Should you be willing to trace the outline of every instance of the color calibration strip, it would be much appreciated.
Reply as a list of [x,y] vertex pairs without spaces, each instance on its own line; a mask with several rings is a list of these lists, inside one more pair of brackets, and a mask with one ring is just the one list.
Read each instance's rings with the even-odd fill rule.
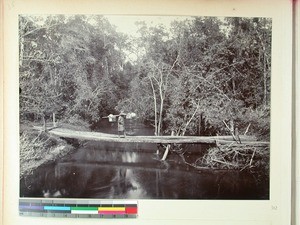
[[19,214],[22,216],[54,217],[86,218],[136,218],[138,210],[137,201],[131,200],[115,200],[111,201],[103,200],[105,201],[89,200],[65,200],[23,199],[19,199]]

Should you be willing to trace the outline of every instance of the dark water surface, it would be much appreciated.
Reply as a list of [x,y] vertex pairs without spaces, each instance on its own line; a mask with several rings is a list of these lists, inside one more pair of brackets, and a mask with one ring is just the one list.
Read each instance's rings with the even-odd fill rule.
[[[36,170],[33,175],[22,179],[20,183],[20,197],[53,197],[76,198],[151,199],[269,199],[269,189],[268,178],[256,173],[233,171],[222,171],[218,170],[208,171],[199,171],[185,164],[177,153],[170,153],[165,163],[159,159],[162,157],[163,151],[158,155],[156,154],[157,146],[153,144],[115,143],[90,141],[85,143],[80,147],[68,155],[50,164],[41,167]],[[185,146],[186,151],[185,156],[187,161],[193,162],[204,153],[208,146],[198,144]]]

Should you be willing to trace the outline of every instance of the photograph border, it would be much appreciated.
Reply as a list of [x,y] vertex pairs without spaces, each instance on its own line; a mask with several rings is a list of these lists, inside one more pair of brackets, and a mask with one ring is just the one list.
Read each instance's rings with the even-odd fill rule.
[[[206,224],[251,224],[285,224],[290,220],[291,202],[291,111],[292,102],[291,95],[292,67],[292,33],[292,2],[282,0],[275,2],[268,0],[249,2],[230,1],[230,4],[223,2],[192,1],[188,2],[184,1],[160,1],[148,2],[144,1],[136,2],[127,1],[121,3],[117,1],[90,1],[90,3],[77,1],[72,3],[72,8],[69,1],[54,1],[41,4],[37,1],[23,2],[18,0],[5,1],[4,20],[4,114],[4,201],[4,224],[16,224],[25,223],[39,224],[42,220],[36,220],[32,218],[26,218],[19,217],[17,212],[18,196],[18,173],[16,159],[18,159],[18,118],[18,75],[18,54],[17,15],[28,13],[56,14],[63,13],[82,14],[86,13],[97,14],[138,14],[167,14],[167,10],[171,15],[228,16],[271,17],[273,22],[272,30],[272,81],[271,96],[272,101],[271,126],[271,159],[270,200],[264,201],[207,201],[203,200],[191,201],[164,201],[162,207],[166,209],[162,212],[161,207],[157,207],[157,200],[139,200],[139,218],[129,223],[137,224],[152,224],[154,220],[159,224],[179,224],[184,220],[190,224],[199,224],[200,221]],[[64,219],[55,219],[46,221],[51,224],[57,223],[61,224],[69,222]],[[73,223],[82,223],[83,219],[79,219]],[[90,224],[98,221],[89,221]],[[179,208],[183,209],[178,213]],[[124,221],[124,225],[129,222]]]

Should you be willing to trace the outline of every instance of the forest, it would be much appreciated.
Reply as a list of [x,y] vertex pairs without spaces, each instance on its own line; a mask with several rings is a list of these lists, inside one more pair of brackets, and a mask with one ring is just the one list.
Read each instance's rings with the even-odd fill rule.
[[[228,130],[223,122],[229,122],[243,132],[248,128],[248,133],[260,139],[269,140],[271,52],[271,20],[266,18],[228,18],[222,19],[215,17],[191,17],[184,20],[174,20],[168,28],[161,24],[150,25],[142,21],[137,21],[138,33],[135,37],[117,31],[105,16],[93,15],[76,15],[72,16],[54,15],[45,17],[21,15],[19,19],[19,43],[20,117],[21,123],[49,118],[55,113],[60,122],[95,127],[99,119],[111,113],[116,114],[122,111],[136,113],[142,122],[153,125],[156,135],[170,134],[172,130],[177,135],[206,135],[227,134]],[[134,55],[134,60],[129,58]]]
[[[271,43],[272,24],[270,18],[246,18],[188,17],[184,19],[176,17],[169,25],[145,22],[141,16],[135,23],[137,30],[135,35],[120,32],[117,28],[106,16],[96,15],[51,15],[47,16],[19,15],[19,54],[20,124],[24,126],[35,123],[45,123],[55,118],[59,123],[71,125],[79,129],[97,129],[101,118],[113,114],[134,112],[139,122],[153,127],[153,135],[206,136],[230,135],[230,129],[237,128],[243,134],[254,136],[259,140],[270,141]],[[29,142],[30,138],[25,136],[27,130],[22,128],[21,142]]]

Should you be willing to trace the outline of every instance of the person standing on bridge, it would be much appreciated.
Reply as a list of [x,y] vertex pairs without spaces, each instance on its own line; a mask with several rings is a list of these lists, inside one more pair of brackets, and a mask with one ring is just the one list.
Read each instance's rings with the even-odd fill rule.
[[125,120],[123,116],[125,115],[127,114],[125,114],[122,112],[121,112],[118,119],[118,134],[120,138],[120,134],[124,133],[123,134],[125,139],[126,136],[125,127]]

